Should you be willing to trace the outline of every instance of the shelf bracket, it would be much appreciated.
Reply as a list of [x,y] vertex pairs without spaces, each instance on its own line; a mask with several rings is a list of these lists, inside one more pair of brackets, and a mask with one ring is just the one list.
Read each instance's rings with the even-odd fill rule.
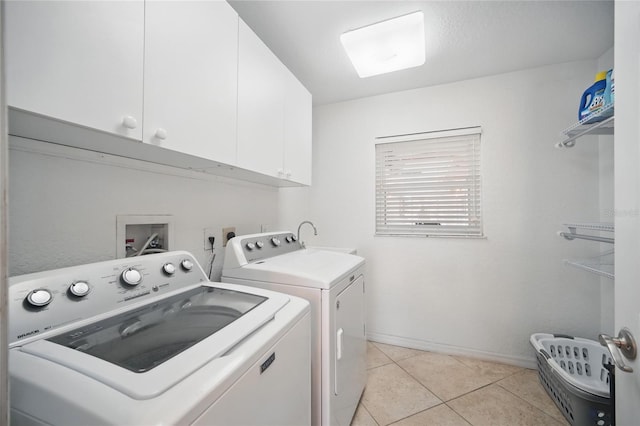
[[614,120],[614,116],[610,116],[602,121],[596,123],[586,129],[583,130],[574,135],[567,138],[557,144],[556,147],[560,148],[565,147],[569,148],[574,146],[576,139],[588,134],[597,134],[599,133],[594,131],[602,127],[606,124],[608,124]]
[[614,238],[601,237],[583,234],[579,234],[572,232],[568,233],[564,232],[561,232],[558,234],[568,240],[581,239],[600,242],[614,244]]

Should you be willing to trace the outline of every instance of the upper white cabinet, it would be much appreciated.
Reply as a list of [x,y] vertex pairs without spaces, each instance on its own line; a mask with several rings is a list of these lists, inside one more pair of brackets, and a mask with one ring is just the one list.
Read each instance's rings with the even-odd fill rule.
[[235,164],[236,158],[237,93],[238,85],[238,15],[226,1],[150,1],[146,3],[145,17],[144,122],[143,141],[184,153],[228,164]]
[[10,134],[90,150],[278,186],[309,185],[311,180],[311,95],[239,17],[228,3],[220,0],[156,1],[29,1],[5,0],[4,26]]
[[283,171],[284,121],[285,83],[284,79],[285,67],[248,26],[240,18],[239,31],[238,118],[238,127],[237,162],[238,166],[276,177],[282,177]]
[[285,105],[283,168],[285,179],[305,185],[311,185],[312,157],[312,97],[305,87],[286,69],[285,80]]
[[311,181],[311,95],[247,25],[240,19],[239,34],[238,129],[237,162],[238,166],[291,182],[309,185]]
[[12,1],[4,1],[4,10],[7,105],[89,127],[141,140],[142,128],[144,21],[144,1],[112,2],[108,1]]

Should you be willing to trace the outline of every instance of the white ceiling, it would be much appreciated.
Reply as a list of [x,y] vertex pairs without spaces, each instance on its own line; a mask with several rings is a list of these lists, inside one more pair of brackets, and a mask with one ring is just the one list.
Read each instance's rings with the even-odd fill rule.
[[[614,44],[614,1],[401,1],[337,1],[333,0],[311,1],[230,0],[229,2],[244,20],[311,92],[316,105],[329,103],[495,74],[556,63],[597,58]],[[343,50],[339,38],[343,32],[422,9],[425,15],[426,47],[426,63],[420,67],[388,74],[360,79]]]

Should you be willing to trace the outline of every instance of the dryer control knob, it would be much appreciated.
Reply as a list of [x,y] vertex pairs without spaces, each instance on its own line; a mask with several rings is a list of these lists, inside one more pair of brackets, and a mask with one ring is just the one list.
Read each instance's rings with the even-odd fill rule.
[[290,237],[293,242],[296,242],[297,241],[297,237],[295,235],[291,235],[291,237]]
[[280,241],[277,237],[273,237],[272,239],[271,237],[271,242],[274,247],[275,247],[279,246],[281,242]]
[[47,305],[51,302],[53,297],[50,291],[45,289],[37,289],[30,292],[27,296],[26,300],[31,306],[36,307],[43,307]]
[[181,263],[181,267],[186,271],[188,271],[192,270],[193,266],[193,262],[188,259],[184,259]]
[[289,243],[291,243],[293,240],[291,236],[287,236],[286,238],[286,242]]
[[264,247],[264,243],[261,241],[256,241],[256,243],[255,244],[258,249],[262,249]]
[[165,274],[170,276],[174,274],[176,270],[175,266],[171,263],[169,262],[165,264],[164,264],[162,268],[162,269]]
[[247,250],[251,251],[255,249],[256,247],[255,243],[252,242],[248,242],[246,245]]
[[123,271],[121,275],[121,279],[123,283],[129,286],[135,286],[139,285],[142,281],[143,277],[141,272],[136,269],[132,267]]
[[69,292],[74,296],[79,297],[83,297],[87,295],[90,291],[90,287],[86,281],[76,281],[69,286]]

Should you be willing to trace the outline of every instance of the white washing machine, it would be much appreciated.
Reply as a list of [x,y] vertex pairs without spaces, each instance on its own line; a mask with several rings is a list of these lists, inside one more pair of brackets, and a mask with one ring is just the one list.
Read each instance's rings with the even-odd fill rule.
[[282,425],[300,426],[311,423],[310,376],[310,304],[303,299],[262,289],[210,282],[194,258],[186,251],[159,254],[109,261],[10,278],[9,297],[9,352],[11,423],[17,425]]
[[272,290],[306,298],[311,304],[312,352],[312,425],[350,425],[366,382],[365,291],[364,269],[365,261],[362,257],[335,251],[304,248],[291,232],[275,232],[234,237],[227,243],[222,281]]

